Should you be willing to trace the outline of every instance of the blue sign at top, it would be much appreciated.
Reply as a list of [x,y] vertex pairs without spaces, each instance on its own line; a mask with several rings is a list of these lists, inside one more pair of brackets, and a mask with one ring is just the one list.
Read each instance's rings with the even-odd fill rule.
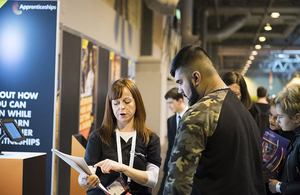
[[58,5],[56,1],[0,1],[0,85],[0,119],[13,118],[22,130],[26,139],[18,143],[12,142],[6,137],[2,142],[2,151],[47,152],[47,179],[46,194],[50,195],[51,179],[52,155],[51,150],[53,146],[54,132],[54,110],[56,90],[55,88],[56,78],[56,67],[57,55],[56,51],[57,33],[57,17]]

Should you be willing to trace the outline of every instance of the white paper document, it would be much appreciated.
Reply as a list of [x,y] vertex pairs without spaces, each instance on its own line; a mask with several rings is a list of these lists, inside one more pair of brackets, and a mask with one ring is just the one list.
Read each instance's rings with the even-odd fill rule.
[[[51,151],[64,161],[72,167],[77,171],[82,174],[84,174],[91,175],[92,173],[85,161],[82,157],[78,157],[69,155],[61,152],[55,149],[51,149],[53,150]],[[109,193],[105,187],[100,183],[99,182],[99,186],[105,193],[109,194]]]

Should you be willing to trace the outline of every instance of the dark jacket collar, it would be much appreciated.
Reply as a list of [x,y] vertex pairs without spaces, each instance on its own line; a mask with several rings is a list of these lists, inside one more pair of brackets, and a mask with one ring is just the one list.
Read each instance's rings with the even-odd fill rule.
[[295,135],[300,135],[300,126],[299,126],[295,129],[294,130]]

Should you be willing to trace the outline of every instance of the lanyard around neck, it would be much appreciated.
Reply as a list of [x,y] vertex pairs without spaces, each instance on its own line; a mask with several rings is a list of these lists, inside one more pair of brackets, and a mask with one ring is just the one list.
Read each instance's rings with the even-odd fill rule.
[[[130,154],[129,167],[133,167],[135,151],[136,142],[136,138],[137,134],[135,129],[134,134],[132,138],[132,141]],[[118,158],[118,162],[122,164],[123,164],[122,156],[121,143],[119,130],[117,128],[116,133],[117,149]],[[129,183],[131,179],[130,178],[129,176],[127,180],[128,182]]]

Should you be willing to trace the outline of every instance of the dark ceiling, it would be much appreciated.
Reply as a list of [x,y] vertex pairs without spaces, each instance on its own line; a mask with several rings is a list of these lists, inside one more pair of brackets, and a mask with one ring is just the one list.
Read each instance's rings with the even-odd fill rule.
[[[257,54],[254,58],[245,74],[251,76],[267,74],[272,70],[274,74],[290,77],[293,72],[300,71],[300,0],[193,0],[193,34],[200,34],[200,39],[207,49],[213,53],[217,53],[213,59],[217,65],[219,72],[236,71],[242,72],[252,51],[256,50]],[[270,16],[272,12],[280,12],[280,17],[275,19]],[[268,22],[273,29],[267,32],[264,28]],[[266,36],[266,42],[261,42],[257,39],[261,36]],[[257,50],[253,47],[257,44],[261,44],[262,48]],[[179,4],[183,4],[183,0]]]

